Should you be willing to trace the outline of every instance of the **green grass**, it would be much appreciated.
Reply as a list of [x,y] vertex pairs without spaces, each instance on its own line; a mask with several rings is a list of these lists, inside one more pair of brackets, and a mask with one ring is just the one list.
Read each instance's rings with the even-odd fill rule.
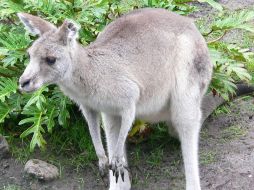
[[[250,95],[243,96],[237,99],[240,100],[248,102],[244,107],[244,109],[248,110],[246,111],[254,112],[254,104],[252,102],[253,98],[253,95],[254,94]],[[237,108],[237,104],[236,107],[234,108]],[[238,107],[239,109],[239,104]]]
[[142,156],[141,158],[142,154],[142,150],[140,146],[138,145],[137,145],[134,150],[132,154],[133,165],[139,165],[142,160]]
[[217,116],[223,114],[228,114],[232,111],[230,111],[230,107],[233,103],[232,102],[228,102],[227,104],[219,106],[220,107],[216,108],[212,114],[212,116]]
[[28,140],[18,139],[11,137],[10,138],[8,141],[11,146],[10,147],[11,152],[14,157],[19,161],[24,164],[27,162],[32,155],[32,154],[29,150],[29,145],[30,141]]
[[155,148],[163,148],[166,146],[170,146],[170,149],[173,151],[178,151],[180,148],[180,144],[179,140],[169,135],[167,125],[164,123],[159,123],[151,126],[155,129],[154,130],[150,137],[148,142],[150,147]]
[[143,177],[141,181],[140,178],[140,174],[136,173],[132,176],[132,185],[140,188],[145,189],[147,188],[149,184],[149,180],[151,176],[151,174],[148,170],[147,172],[145,172]]
[[82,178],[77,178],[77,181],[79,185],[78,190],[83,190],[84,189],[84,185],[85,183],[83,178],[81,177]]
[[4,186],[2,190],[21,190],[21,188],[15,185],[6,185],[8,186]]
[[76,120],[73,125],[66,128],[58,127],[54,128],[52,135],[48,135],[46,138],[48,143],[45,150],[40,150],[37,148],[34,152],[30,152],[29,147],[30,139],[28,138],[21,140],[17,138],[10,137],[8,140],[11,145],[11,151],[13,156],[18,160],[24,164],[31,158],[38,158],[42,160],[46,161],[55,165],[60,169],[60,177],[66,166],[70,166],[74,167],[77,172],[81,169],[89,165],[93,162],[97,161],[97,158],[95,152],[88,129],[84,120],[81,118]]
[[146,162],[152,166],[157,166],[161,164],[163,157],[163,149],[159,148],[158,148],[154,150],[150,153],[150,154],[146,161]]
[[[150,179],[157,180],[161,175],[171,177],[182,162],[180,145],[179,141],[174,138],[170,137],[168,133],[167,126],[163,123],[154,125],[150,126],[153,130],[152,134],[150,134],[147,140],[139,144],[135,145],[135,147],[129,148],[132,150],[129,153],[131,156],[130,162],[132,167],[138,168],[138,172],[132,173],[132,183],[137,187],[142,189],[146,188],[147,184],[151,183]],[[163,160],[167,151],[170,151],[172,154],[172,161],[167,168],[161,167]],[[140,177],[140,173],[142,173],[142,177]],[[152,171],[157,169],[157,172]],[[157,174],[159,170],[160,175]]]
[[211,151],[205,152],[206,151],[200,153],[200,164],[204,165],[208,165],[216,162],[216,152]]
[[204,139],[208,139],[209,137],[209,133],[207,128],[202,128],[200,132],[200,138]]
[[239,125],[234,125],[236,126],[231,126],[227,128],[222,131],[222,136],[223,140],[227,141],[234,140],[246,135],[247,134],[247,130],[241,126]]

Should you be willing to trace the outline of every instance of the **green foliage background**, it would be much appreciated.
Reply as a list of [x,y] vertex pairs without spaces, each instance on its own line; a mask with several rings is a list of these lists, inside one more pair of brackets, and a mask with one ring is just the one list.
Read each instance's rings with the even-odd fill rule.
[[[35,37],[29,35],[25,30],[23,26],[17,18],[16,13],[21,12],[25,12],[37,15],[59,26],[66,17],[74,20],[81,25],[80,36],[80,42],[85,45],[93,41],[106,25],[121,15],[131,10],[144,7],[160,7],[179,13],[177,14],[188,15],[201,9],[198,3],[208,3],[214,10],[213,16],[208,18],[197,19],[196,23],[200,30],[207,40],[214,66],[214,73],[212,82],[209,89],[227,99],[230,94],[234,93],[236,82],[241,81],[251,82],[254,68],[254,60],[253,53],[246,47],[251,44],[248,40],[253,40],[254,26],[250,21],[254,19],[254,8],[247,10],[228,11],[214,0],[140,0],[136,1],[132,0],[124,0],[120,1],[114,0],[18,0],[1,0],[0,9],[0,119],[1,131],[5,130],[9,123],[18,123],[19,127],[14,125],[21,138],[32,137],[29,150],[33,151],[36,145],[43,148],[46,142],[42,135],[45,133],[51,133],[55,126],[59,126],[67,127],[76,122],[70,118],[76,113],[75,108],[68,98],[63,95],[56,86],[43,87],[33,94],[28,94],[22,95],[17,92],[17,83],[20,76],[29,60],[26,53],[26,49],[30,46]],[[220,41],[226,34],[235,29],[239,29],[244,31],[246,43],[233,43]]]

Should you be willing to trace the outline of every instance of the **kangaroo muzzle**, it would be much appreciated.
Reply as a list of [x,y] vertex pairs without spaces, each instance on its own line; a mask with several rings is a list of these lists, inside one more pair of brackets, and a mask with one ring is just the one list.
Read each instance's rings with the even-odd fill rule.
[[25,70],[21,76],[19,80],[19,91],[22,92],[32,92],[36,90],[41,87],[40,81],[39,79],[40,69],[38,64],[33,62],[32,63],[30,62],[27,66]]
[[21,76],[19,80],[19,91],[22,92],[30,92],[36,90],[32,87],[32,83],[33,83],[31,78],[26,78]]

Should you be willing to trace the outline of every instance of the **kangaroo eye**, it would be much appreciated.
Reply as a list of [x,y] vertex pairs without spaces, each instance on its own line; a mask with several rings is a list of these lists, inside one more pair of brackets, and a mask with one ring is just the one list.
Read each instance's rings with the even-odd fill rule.
[[54,57],[46,57],[45,60],[48,65],[52,65],[56,62],[56,58]]

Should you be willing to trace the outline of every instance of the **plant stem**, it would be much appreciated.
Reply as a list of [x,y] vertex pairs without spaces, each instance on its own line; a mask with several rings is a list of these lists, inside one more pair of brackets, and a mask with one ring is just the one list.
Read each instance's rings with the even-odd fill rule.
[[0,77],[11,78],[12,76],[6,74],[0,73]]
[[183,4],[190,3],[199,2],[196,0],[188,0],[190,1],[181,2],[177,2],[177,4]]
[[215,31],[212,29],[207,33],[203,34],[203,36],[207,36],[211,34],[211,33]]
[[225,30],[223,34],[219,37],[213,40],[207,42],[207,44],[215,43],[216,42],[220,40],[227,34],[227,30]]

